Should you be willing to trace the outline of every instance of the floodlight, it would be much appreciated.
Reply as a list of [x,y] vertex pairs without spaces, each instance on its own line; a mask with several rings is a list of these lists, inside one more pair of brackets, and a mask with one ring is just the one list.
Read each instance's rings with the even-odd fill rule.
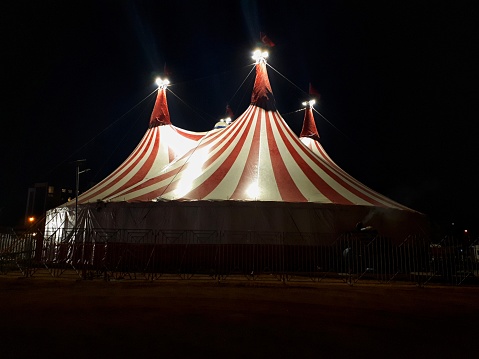
[[170,83],[168,79],[166,79],[162,80],[159,76],[158,78],[156,78],[155,82],[158,86],[160,88],[166,88],[169,84]]
[[313,107],[314,103],[315,105],[315,101],[313,98],[313,100],[302,102],[303,107],[304,106]]
[[258,49],[254,51],[252,58],[258,63],[265,60],[268,56],[268,52],[264,51],[265,52],[260,52],[262,51]]

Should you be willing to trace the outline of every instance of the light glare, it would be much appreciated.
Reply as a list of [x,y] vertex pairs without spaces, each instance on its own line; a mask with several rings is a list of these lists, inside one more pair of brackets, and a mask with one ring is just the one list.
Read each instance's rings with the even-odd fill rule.
[[247,189],[246,192],[248,196],[248,197],[252,198],[256,198],[259,196],[260,192],[260,190],[258,185],[256,182],[251,184],[250,185]]
[[316,102],[313,98],[312,100],[303,102],[302,104],[303,106],[307,106],[311,108]]
[[268,52],[264,51],[265,52],[260,52],[262,51],[258,49],[253,52],[253,56],[252,57],[256,62],[257,63],[264,61],[265,63],[267,56],[268,58]]
[[157,77],[155,81],[155,82],[159,88],[165,89],[169,84],[170,83],[168,79],[164,79],[163,81],[160,77]]

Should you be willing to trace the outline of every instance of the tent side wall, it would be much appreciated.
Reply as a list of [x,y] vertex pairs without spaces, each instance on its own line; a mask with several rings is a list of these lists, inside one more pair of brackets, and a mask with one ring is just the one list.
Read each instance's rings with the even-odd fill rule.
[[[173,231],[215,231],[225,233],[223,241],[232,242],[238,241],[234,237],[228,238],[227,233],[251,232],[256,233],[282,233],[283,244],[295,244],[302,235],[312,236],[318,240],[332,240],[347,232],[354,231],[356,223],[361,222],[366,226],[371,226],[382,236],[389,237],[394,243],[399,243],[412,234],[425,236],[429,234],[427,219],[424,215],[412,211],[366,206],[343,206],[313,203],[244,202],[239,201],[166,201],[147,203],[97,203],[78,206],[78,230],[103,229],[114,229]],[[55,208],[47,213],[46,235],[54,235],[57,239],[65,236],[60,232],[74,229],[75,207]]]
[[[51,210],[48,215],[41,259],[48,268],[72,268],[85,274],[89,270],[107,275],[130,273],[138,273],[147,277],[160,273],[213,273],[224,275],[239,273],[246,275],[253,273],[309,273],[314,276],[322,272],[343,273],[354,269],[358,273],[363,272],[374,263],[374,268],[384,268],[389,261],[389,252],[393,247],[401,248],[411,235],[424,235],[425,218],[415,212],[359,206],[334,206],[310,203],[238,202],[230,201],[218,202],[198,201],[186,202],[170,201],[153,203],[98,203],[79,206],[77,217],[74,207],[65,207]],[[358,221],[375,228],[377,233],[360,233],[354,227]],[[354,262],[344,256],[345,250],[351,250],[356,256]],[[389,265],[387,270],[396,275],[397,270]],[[78,228],[74,223],[78,217]]]

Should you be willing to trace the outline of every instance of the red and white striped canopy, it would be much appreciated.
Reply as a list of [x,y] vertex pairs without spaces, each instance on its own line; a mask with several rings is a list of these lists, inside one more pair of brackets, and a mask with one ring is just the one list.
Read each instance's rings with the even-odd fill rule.
[[405,207],[371,190],[347,174],[333,162],[318,143],[321,150],[317,153],[302,142],[286,123],[276,109],[274,99],[267,73],[265,60],[256,63],[256,75],[251,104],[231,125],[223,129],[211,132],[181,157],[171,163],[159,173],[154,171],[148,171],[142,180],[124,185],[103,199],[108,202],[134,202],[171,200],[188,201],[206,200],[217,201],[248,201],[309,202],[329,204],[374,206],[401,209]]
[[157,96],[154,108],[150,118],[149,128],[140,142],[128,158],[112,173],[102,181],[78,197],[78,204],[96,202],[115,195],[125,189],[135,185],[145,178],[153,177],[159,173],[165,167],[190,149],[196,146],[197,142],[202,139],[207,132],[193,132],[184,130],[174,126],[171,122],[167,103],[165,87],[159,87]]

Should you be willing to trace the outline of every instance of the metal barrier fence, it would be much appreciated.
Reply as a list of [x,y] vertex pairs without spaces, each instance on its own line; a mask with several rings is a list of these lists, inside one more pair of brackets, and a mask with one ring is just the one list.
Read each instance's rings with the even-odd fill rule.
[[222,280],[242,278],[246,280],[269,279],[285,281],[337,281],[352,285],[361,281],[374,281],[378,283],[412,282],[418,285],[437,283],[453,285],[470,284],[479,285],[479,245],[477,241],[469,243],[448,236],[438,243],[432,243],[425,238],[409,237],[397,245],[387,238],[371,233],[350,232],[336,238],[314,234],[304,234],[275,232],[263,233],[235,231],[174,231],[111,229],[91,229],[48,234],[32,233],[0,233],[0,274],[18,271],[24,276],[35,276],[39,269],[46,270],[52,277],[59,277],[73,271],[79,278],[128,279],[145,279],[152,280],[174,276],[182,279],[207,278]]
[[[36,264],[34,260],[36,251],[41,248],[41,244],[37,243],[38,241],[37,233],[17,233],[13,231],[0,233],[0,274],[6,274],[13,271],[20,271],[23,276],[30,276]],[[41,254],[38,252],[37,256]]]

